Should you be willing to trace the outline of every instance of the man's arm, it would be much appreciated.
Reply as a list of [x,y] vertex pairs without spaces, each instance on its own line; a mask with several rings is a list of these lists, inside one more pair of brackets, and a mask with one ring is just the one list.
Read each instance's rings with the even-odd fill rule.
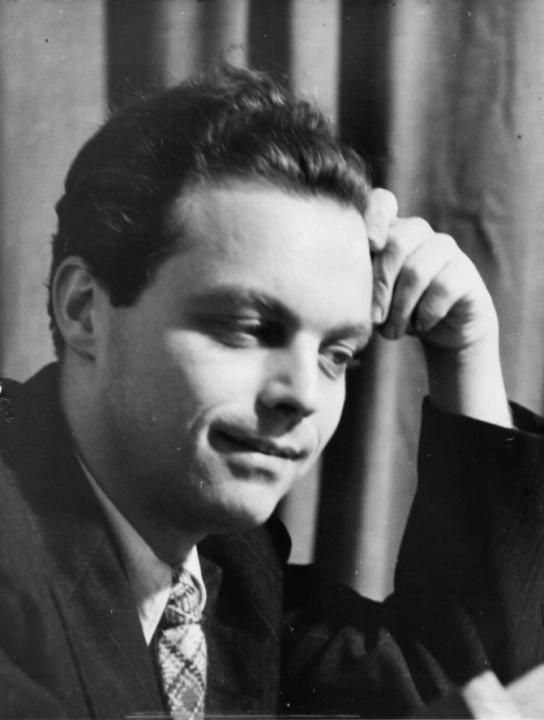
[[449,235],[434,232],[430,225],[421,218],[397,218],[397,202],[391,192],[378,188],[371,195],[365,219],[368,231],[374,269],[373,318],[384,338],[397,339],[408,333],[418,336],[423,344],[428,369],[430,398],[436,408],[509,427],[511,422],[500,363],[498,321],[491,297],[474,265]]
[[[444,600],[461,619],[460,627],[469,635],[472,626],[495,671],[506,681],[542,661],[541,578],[543,532],[538,500],[542,495],[539,467],[544,453],[544,436],[537,420],[516,408],[511,419],[500,365],[498,320],[489,294],[473,263],[462,253],[450,236],[435,232],[420,218],[398,219],[396,199],[388,191],[376,190],[371,197],[366,219],[374,259],[374,318],[384,338],[395,339],[409,333],[421,338],[428,367],[430,404],[425,410],[419,469],[420,485],[409,523],[398,566],[396,587],[426,645],[440,654],[445,644],[455,648],[457,637],[449,638],[448,624],[432,619],[440,616]],[[518,716],[493,674],[486,673],[468,682],[460,696],[471,707],[487,707],[488,716]],[[544,671],[542,667],[512,685],[512,696],[523,709],[543,702],[537,679]],[[457,683],[463,684],[471,674],[466,666],[455,661],[455,652],[447,659]]]
[[[495,670],[507,681],[543,660],[540,573],[544,535],[538,505],[542,492],[538,467],[544,451],[544,439],[538,422],[516,409],[514,420],[510,414],[500,365],[498,320],[491,298],[473,263],[461,252],[450,236],[435,232],[420,218],[398,219],[396,198],[381,188],[372,194],[366,218],[374,265],[373,313],[382,336],[393,340],[409,333],[421,338],[427,363],[431,407],[427,409],[420,453],[420,485],[397,570],[397,589],[412,608],[414,619],[433,648],[447,643],[448,628],[429,619],[439,598],[452,598],[468,634],[472,623]],[[508,687],[509,695],[489,671],[469,681],[458,696],[477,717],[522,717],[544,704],[540,682],[544,669],[542,665]],[[466,667],[455,677],[460,684],[466,681]],[[428,618],[417,610],[418,604],[428,607]],[[518,425],[525,433],[501,430]],[[433,707],[442,712],[443,700]]]

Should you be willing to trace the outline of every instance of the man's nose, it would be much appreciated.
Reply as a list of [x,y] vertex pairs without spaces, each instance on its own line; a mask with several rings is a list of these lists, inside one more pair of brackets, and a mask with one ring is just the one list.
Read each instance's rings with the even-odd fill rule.
[[260,404],[268,409],[278,411],[290,416],[306,417],[316,412],[318,405],[319,379],[319,358],[318,349],[314,349],[310,344],[295,343],[288,348],[279,348],[271,354],[265,380],[259,398]]

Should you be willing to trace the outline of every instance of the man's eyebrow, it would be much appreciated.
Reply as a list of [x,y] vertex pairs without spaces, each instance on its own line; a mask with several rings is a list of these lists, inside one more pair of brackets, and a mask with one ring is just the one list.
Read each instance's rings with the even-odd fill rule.
[[282,303],[275,298],[266,293],[252,288],[248,288],[234,284],[229,284],[216,287],[196,295],[191,298],[191,305],[196,309],[211,309],[222,308],[235,309],[250,306],[265,310],[271,313],[289,318],[293,318],[294,314]]

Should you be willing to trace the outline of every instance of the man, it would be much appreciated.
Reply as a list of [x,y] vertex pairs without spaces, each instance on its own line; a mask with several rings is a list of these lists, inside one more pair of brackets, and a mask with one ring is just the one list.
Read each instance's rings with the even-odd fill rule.
[[[542,437],[512,430],[498,356],[498,328],[492,302],[476,270],[448,236],[434,233],[422,219],[397,219],[394,197],[384,191],[371,192],[362,161],[337,141],[316,108],[292,98],[263,75],[227,69],[214,78],[181,86],[113,117],[83,148],[68,173],[53,245],[49,309],[59,364],[45,369],[23,386],[5,380],[2,390],[2,560],[0,704],[5,717],[120,717],[171,712],[177,717],[247,714],[352,713],[375,717],[423,714],[423,707],[492,667],[505,682],[542,661],[542,623],[535,623],[533,647],[517,642],[541,607],[531,586],[538,526],[529,464],[542,447]],[[414,509],[398,572],[398,593],[381,606],[320,578],[313,569],[287,567],[288,538],[273,512],[280,499],[317,458],[336,427],[343,406],[345,372],[368,343],[374,324],[390,339],[411,331],[423,340],[431,389],[422,441],[422,488]],[[520,413],[521,422],[537,434],[537,420]],[[448,714],[470,712],[458,697]],[[523,601],[510,588],[524,583]],[[531,562],[518,561],[532,547]]]

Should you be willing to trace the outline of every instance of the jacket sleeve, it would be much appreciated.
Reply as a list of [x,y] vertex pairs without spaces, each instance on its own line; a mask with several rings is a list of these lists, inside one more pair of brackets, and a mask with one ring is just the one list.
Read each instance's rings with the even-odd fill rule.
[[518,430],[507,430],[466,418],[439,412],[426,403],[420,445],[420,484],[407,528],[396,573],[396,592],[384,603],[373,603],[342,586],[323,580],[313,568],[291,568],[287,583],[283,697],[290,712],[358,713],[372,717],[471,717],[461,689],[472,679],[494,671],[504,685],[543,660],[543,639],[541,601],[543,582],[541,542],[544,498],[541,482],[544,454],[542,427],[536,418],[518,408],[513,408]]
[[[438,411],[427,401],[424,408],[419,457],[419,484],[398,561],[395,587],[403,608],[411,608],[412,623],[419,623],[419,632],[428,646],[440,653],[456,682],[463,685],[476,670],[460,650],[455,637],[451,637],[442,615],[448,607],[481,650],[483,656],[504,684],[544,661],[543,592],[544,584],[544,424],[538,417],[518,406],[512,406],[516,429],[511,430]],[[421,608],[426,608],[426,621],[422,620]]]

